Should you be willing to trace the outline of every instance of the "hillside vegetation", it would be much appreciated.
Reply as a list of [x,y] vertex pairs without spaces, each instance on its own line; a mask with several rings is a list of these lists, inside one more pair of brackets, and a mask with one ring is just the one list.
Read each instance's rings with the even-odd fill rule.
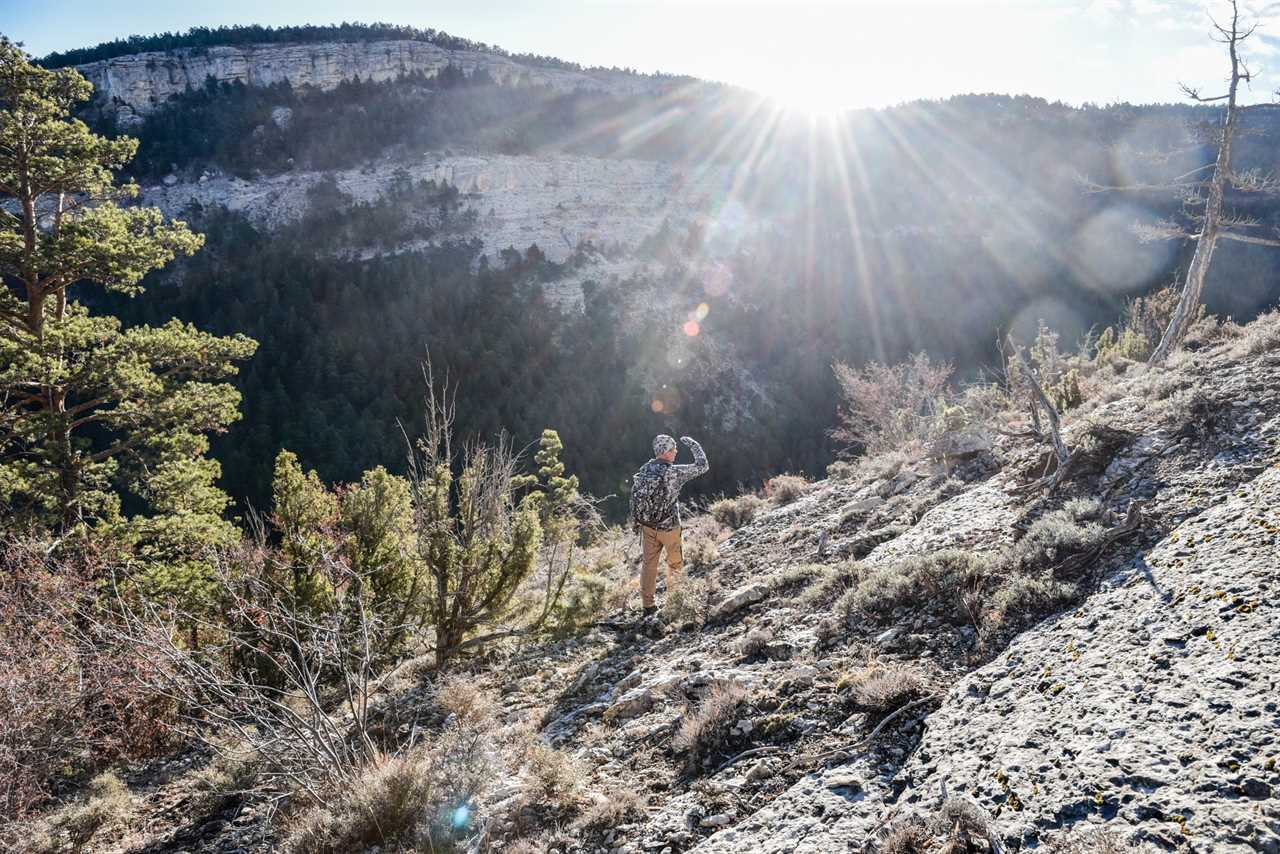
[[[120,177],[141,145],[75,119],[93,88],[75,70],[42,68],[3,38],[0,45],[0,549],[0,848],[38,852],[727,852],[1280,851],[1280,647],[1276,638],[1280,477],[1280,316],[1257,272],[1275,261],[1234,248],[1213,271],[1258,313],[1244,324],[1163,283],[1185,252],[1133,248],[1106,191],[1049,166],[1073,141],[1039,132],[1117,116],[1017,99],[967,99],[849,120],[903,123],[889,133],[826,140],[876,164],[856,198],[838,159],[809,159],[797,177],[789,131],[740,152],[759,173],[699,206],[718,215],[677,229],[665,218],[628,248],[582,244],[554,260],[536,246],[485,253],[483,191],[406,177],[373,199],[348,196],[337,178],[308,176],[305,209],[267,223],[216,205],[169,217]],[[663,593],[660,617],[637,618],[636,536],[618,521],[629,475],[657,431],[705,434],[714,475],[684,514],[685,577]],[[409,80],[354,92],[390,101],[474,87],[479,100],[548,96],[479,80]],[[209,88],[166,107],[214,122],[220,103],[262,108],[254,93]],[[1217,173],[1199,191],[1267,197],[1268,181]],[[995,109],[942,140],[922,116]],[[1087,147],[1077,158],[1129,180],[1133,163]],[[173,168],[169,188],[218,168],[195,158]],[[660,145],[723,119],[694,110]],[[816,189],[794,205],[796,177]]]

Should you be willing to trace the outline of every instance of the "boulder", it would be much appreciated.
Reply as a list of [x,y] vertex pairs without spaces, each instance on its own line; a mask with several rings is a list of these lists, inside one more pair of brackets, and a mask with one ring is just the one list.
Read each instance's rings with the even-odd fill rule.
[[719,622],[725,620],[734,614],[750,605],[763,600],[768,592],[768,588],[765,584],[757,582],[739,588],[731,593],[712,608],[707,618],[712,622]]
[[657,701],[653,691],[648,687],[638,687],[625,692],[606,709],[604,713],[605,719],[611,721],[625,720],[639,716],[649,711]]

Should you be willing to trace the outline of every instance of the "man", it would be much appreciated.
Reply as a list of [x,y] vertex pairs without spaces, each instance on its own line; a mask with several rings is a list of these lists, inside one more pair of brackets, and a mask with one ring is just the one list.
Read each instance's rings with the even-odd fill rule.
[[656,614],[655,593],[659,555],[665,548],[667,563],[667,594],[673,590],[682,572],[682,544],[678,501],[681,489],[688,481],[707,472],[709,468],[705,454],[699,443],[690,437],[682,437],[681,442],[690,448],[694,456],[694,464],[674,465],[678,447],[673,437],[659,434],[653,441],[654,457],[633,476],[631,496],[631,514],[634,528],[642,535],[641,593],[644,618]]

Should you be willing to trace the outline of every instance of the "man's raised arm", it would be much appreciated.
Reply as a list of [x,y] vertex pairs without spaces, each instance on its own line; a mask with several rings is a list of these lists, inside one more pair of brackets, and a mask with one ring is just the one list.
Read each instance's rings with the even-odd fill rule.
[[679,440],[690,449],[694,456],[694,464],[682,464],[673,466],[677,474],[678,481],[681,485],[694,478],[706,473],[710,468],[704,451],[699,443],[690,437],[686,436]]

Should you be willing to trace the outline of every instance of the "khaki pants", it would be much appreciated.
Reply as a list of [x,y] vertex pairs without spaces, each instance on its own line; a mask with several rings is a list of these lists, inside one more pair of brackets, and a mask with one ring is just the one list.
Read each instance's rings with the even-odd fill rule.
[[683,572],[681,531],[679,527],[667,531],[641,526],[642,549],[641,582],[642,607],[648,608],[654,606],[659,553],[665,548],[667,561],[667,588],[668,594],[674,589]]

